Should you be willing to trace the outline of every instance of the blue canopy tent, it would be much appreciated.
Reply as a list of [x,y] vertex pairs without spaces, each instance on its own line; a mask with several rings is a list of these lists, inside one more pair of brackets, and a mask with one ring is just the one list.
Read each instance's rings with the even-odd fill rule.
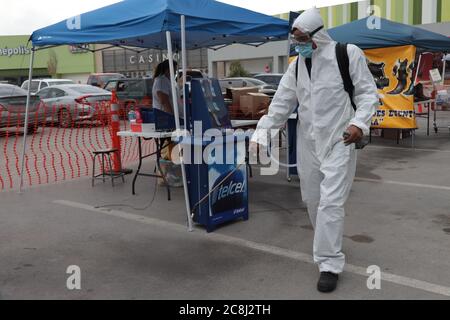
[[[163,49],[167,48],[170,62],[172,90],[177,131],[180,132],[180,127],[173,66],[173,54],[172,45],[182,52],[183,72],[183,83],[186,84],[186,49],[192,49],[219,46],[224,46],[236,43],[258,46],[270,41],[285,40],[289,33],[289,25],[287,21],[216,1],[208,0],[125,0],[115,4],[73,17],[42,29],[34,31],[30,39],[33,46],[30,63],[29,80],[33,79],[32,74],[35,51],[49,46],[95,44],[108,44],[112,46]],[[182,170],[189,230],[192,230],[192,219],[190,209],[184,164]],[[29,89],[27,102],[24,139],[22,157],[22,173],[23,173],[26,143],[26,135],[30,95]],[[20,190],[23,185],[23,174],[20,174]],[[186,111],[186,100],[183,105]]]
[[[212,0],[127,0],[68,19],[48,27],[35,31],[30,38],[34,47],[41,47],[58,45],[107,44],[114,46],[127,46],[160,49],[169,48],[166,32],[170,32],[171,42],[176,50],[180,50],[185,53],[185,49],[192,49],[237,43],[253,45],[257,46],[269,41],[285,39],[289,29],[288,22],[283,20]],[[184,32],[190,33],[188,38],[183,37]],[[183,55],[183,66],[186,59]]]
[[90,12],[36,31],[32,34],[31,39],[33,46],[39,47],[51,45],[73,44],[105,44],[151,48],[166,48],[166,39],[165,32],[170,31],[172,35],[172,42],[176,48],[181,49],[181,15],[186,17],[185,31],[190,34],[186,41],[186,48],[191,49],[236,43],[247,44],[260,44],[273,40],[285,40],[288,33],[288,22],[283,20],[219,2],[210,0],[127,0]]
[[[431,51],[437,51],[450,52],[450,39],[443,35],[429,31],[416,27],[395,22],[381,18],[371,16],[367,18],[362,19],[337,27],[328,30],[329,34],[335,41],[345,43],[351,43],[356,45],[362,49],[369,49],[391,47],[396,46],[413,45],[419,48]],[[373,23],[375,18],[380,20],[379,28]]]

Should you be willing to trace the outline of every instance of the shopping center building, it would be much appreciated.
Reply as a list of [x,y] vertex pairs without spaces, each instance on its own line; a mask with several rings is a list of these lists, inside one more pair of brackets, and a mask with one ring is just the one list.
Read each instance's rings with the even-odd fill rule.
[[[89,74],[95,71],[95,64],[94,55],[88,51],[69,46],[61,46],[37,51],[34,64],[34,78],[58,78],[71,79],[77,82],[85,83]],[[31,49],[31,45],[28,41],[30,36],[0,36],[0,81],[21,85],[28,77]]]
[[[450,0],[374,0],[354,2],[330,7],[319,8],[326,27],[330,28],[345,24],[372,14],[401,23],[418,26],[450,36]],[[245,70],[251,73],[262,73],[266,72],[277,73],[283,73],[287,68],[288,45],[287,41],[268,43],[258,47],[253,47],[245,45],[233,45],[216,51],[210,50],[208,54],[210,76],[219,78],[227,76],[232,62],[239,61]],[[289,12],[278,16],[283,19],[289,19]]]
[[[167,52],[158,50],[144,50],[139,48],[131,49],[117,48],[101,50],[107,46],[92,45],[84,50],[76,47],[64,45],[37,51],[35,56],[33,78],[51,78],[70,79],[78,83],[86,83],[90,74],[103,72],[120,73],[130,77],[137,77],[152,76],[157,64],[168,58]],[[31,52],[31,45],[28,41],[30,36],[0,36],[0,82],[21,85],[28,77]],[[188,55],[189,67],[208,72],[207,49],[190,51]],[[180,53],[175,53],[174,58],[179,61]]]
[[[132,48],[128,49],[122,48],[111,48],[96,52],[96,72],[117,73],[121,73],[128,77],[152,77],[157,66],[161,62],[168,59],[168,55],[166,51],[158,50],[147,50],[140,48]],[[199,69],[208,74],[208,58],[207,49],[202,49],[200,50],[196,50],[188,51],[187,56],[188,64],[188,68]],[[176,52],[173,58],[177,61],[181,61],[180,58],[181,54]],[[97,50],[103,47],[101,46],[97,46]]]

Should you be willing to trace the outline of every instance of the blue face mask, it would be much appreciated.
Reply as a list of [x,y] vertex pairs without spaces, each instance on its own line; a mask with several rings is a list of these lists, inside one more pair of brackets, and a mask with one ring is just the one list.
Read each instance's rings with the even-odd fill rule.
[[313,47],[313,43],[311,42],[308,43],[295,46],[295,51],[305,58],[311,58],[314,50]]

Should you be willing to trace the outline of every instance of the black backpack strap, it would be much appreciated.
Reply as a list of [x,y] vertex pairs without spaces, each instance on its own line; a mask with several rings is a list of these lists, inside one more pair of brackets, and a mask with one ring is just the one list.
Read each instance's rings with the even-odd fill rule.
[[306,65],[309,76],[310,80],[311,79],[312,63],[312,59],[310,58],[306,58],[305,61],[305,65]]
[[349,94],[352,106],[356,112],[357,108],[353,98],[354,92],[354,85],[350,75],[349,68],[349,59],[347,49],[347,44],[336,43],[336,55],[341,75],[343,80],[344,86],[345,91]]
[[296,62],[296,67],[295,71],[296,77],[296,81],[298,84],[298,76],[299,70],[298,72],[299,66],[299,62],[300,58],[298,55]]

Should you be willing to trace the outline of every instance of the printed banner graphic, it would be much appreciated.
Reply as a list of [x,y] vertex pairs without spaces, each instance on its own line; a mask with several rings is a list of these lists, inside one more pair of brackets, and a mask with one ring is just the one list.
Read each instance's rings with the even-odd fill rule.
[[377,129],[417,129],[414,108],[414,102],[415,54],[416,48],[413,46],[396,47],[365,50],[366,55],[369,68],[376,82],[380,98],[380,106],[372,120],[372,128]]
[[[238,159],[245,159],[245,142],[239,142],[237,148],[237,152],[233,153],[234,164],[215,164],[215,160],[221,158],[225,149],[221,146],[217,146],[214,151],[210,156],[209,161],[214,164],[209,166],[209,191],[211,192],[210,203],[210,215],[214,221],[216,219],[220,220],[224,214],[238,215],[243,213],[247,210],[248,202],[247,169],[246,165],[238,166]],[[232,154],[233,146],[227,146],[226,155]]]

